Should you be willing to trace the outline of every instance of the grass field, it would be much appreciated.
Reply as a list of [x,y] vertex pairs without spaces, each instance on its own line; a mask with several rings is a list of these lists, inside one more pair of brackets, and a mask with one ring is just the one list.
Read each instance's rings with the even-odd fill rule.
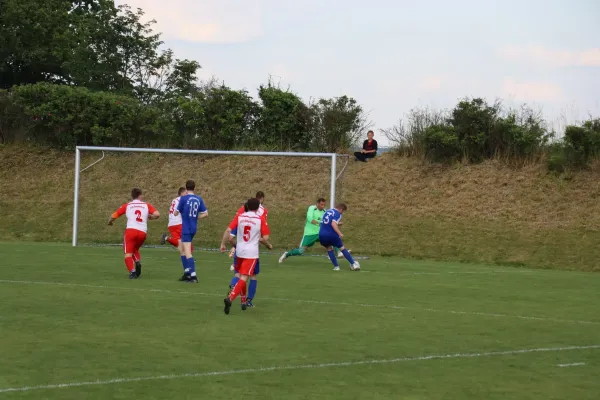
[[197,399],[547,399],[597,399],[600,392],[600,276],[592,273],[523,269],[477,265],[411,261],[377,257],[361,261],[362,272],[351,272],[347,267],[335,274],[324,257],[296,257],[278,266],[277,255],[263,255],[255,308],[242,312],[237,303],[229,316],[224,316],[222,302],[230,276],[227,256],[214,253],[198,253],[200,285],[177,283],[181,270],[177,253],[169,249],[143,249],[143,274],[140,280],[127,281],[120,248],[73,248],[62,244],[0,243],[0,398],[5,399]]

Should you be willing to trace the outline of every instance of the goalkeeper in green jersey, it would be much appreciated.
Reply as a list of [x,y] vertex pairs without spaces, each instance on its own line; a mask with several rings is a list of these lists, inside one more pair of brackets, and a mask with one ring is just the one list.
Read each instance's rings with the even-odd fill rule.
[[[299,256],[303,255],[307,248],[308,248],[319,242],[319,232],[322,219],[325,212],[326,200],[323,198],[319,198],[316,203],[316,205],[311,205],[307,211],[303,238],[298,248],[283,253],[278,262],[281,263],[287,258],[293,256]],[[339,252],[340,249],[334,249]]]

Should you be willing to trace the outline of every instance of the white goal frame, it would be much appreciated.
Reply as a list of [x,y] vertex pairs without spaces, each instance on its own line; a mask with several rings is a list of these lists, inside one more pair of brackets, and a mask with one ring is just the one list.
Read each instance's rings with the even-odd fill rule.
[[[81,167],[81,151],[122,152],[159,153],[173,154],[206,155],[226,155],[249,156],[299,157],[308,157],[327,158],[331,159],[330,192],[330,207],[333,208],[335,204],[337,163],[337,153],[331,153],[291,152],[272,152],[250,151],[234,151],[200,150],[167,149],[147,148],[106,147],[92,146],[77,146],[75,150],[74,185],[73,227],[72,238],[72,246],[76,247],[78,243],[78,226],[80,181]],[[100,159],[86,167],[84,170],[89,168],[103,159],[104,155]]]

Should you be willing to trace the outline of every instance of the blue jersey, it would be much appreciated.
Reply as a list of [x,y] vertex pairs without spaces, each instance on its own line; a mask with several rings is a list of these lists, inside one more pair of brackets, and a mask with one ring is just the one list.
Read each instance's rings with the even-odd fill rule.
[[333,228],[333,221],[339,223],[342,217],[341,213],[335,209],[331,209],[326,211],[322,218],[322,221],[320,225],[319,236],[326,237],[340,237]]
[[182,234],[195,234],[197,229],[197,222],[199,214],[202,213],[207,212],[207,209],[202,198],[199,196],[194,194],[190,194],[181,197],[177,208],[182,218]]

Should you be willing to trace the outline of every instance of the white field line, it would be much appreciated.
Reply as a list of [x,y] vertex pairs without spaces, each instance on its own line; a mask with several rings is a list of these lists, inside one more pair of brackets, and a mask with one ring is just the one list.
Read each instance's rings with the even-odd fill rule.
[[291,365],[252,368],[244,369],[178,374],[138,377],[76,382],[7,388],[0,389],[0,393],[15,392],[23,392],[36,390],[59,389],[97,385],[95,386],[144,381],[161,380],[168,380],[197,377],[206,377],[268,372],[290,370],[316,369],[365,365],[387,364],[405,362],[425,361],[447,359],[475,358],[538,353],[598,349],[600,345],[588,345],[586,346],[576,346],[545,348],[522,349],[502,351],[471,353],[460,353],[436,355],[405,357],[389,359],[337,362],[333,362],[317,364]]
[[[266,297],[260,297],[264,300],[309,304],[316,304],[334,306],[361,307],[366,308],[380,308],[424,312],[454,314],[455,315],[469,315],[500,318],[510,318],[535,321],[541,321],[589,325],[600,325],[600,321],[577,320],[561,319],[545,317],[516,315],[480,312],[449,310],[401,306],[385,304],[373,304],[325,301]],[[209,293],[192,291],[160,289],[127,287],[115,287],[109,286],[41,281],[0,280],[0,283],[9,284],[27,284],[72,287],[76,287],[97,289],[145,292],[164,293],[183,295],[194,295],[214,297],[223,297],[223,294]]]
[[586,364],[583,362],[578,362],[578,363],[560,364],[556,365],[559,367],[565,367],[578,366],[582,366]]

